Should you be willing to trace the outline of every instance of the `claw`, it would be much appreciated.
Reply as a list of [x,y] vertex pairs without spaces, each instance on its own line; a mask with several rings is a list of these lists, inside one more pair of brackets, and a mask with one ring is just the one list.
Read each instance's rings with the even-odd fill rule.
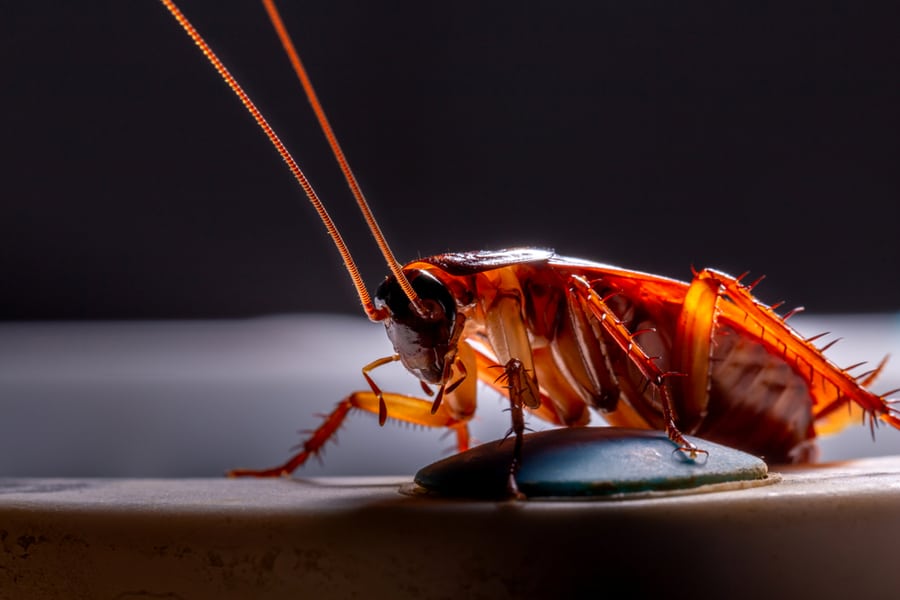
[[378,397],[379,403],[379,411],[378,415],[379,425],[383,426],[386,421],[387,417],[387,407],[385,402],[383,396],[379,395]]
[[[692,446],[679,446],[672,451],[673,456],[677,453],[684,459],[701,465],[706,464],[709,455],[708,451]],[[699,456],[703,457],[702,461],[698,461]]]

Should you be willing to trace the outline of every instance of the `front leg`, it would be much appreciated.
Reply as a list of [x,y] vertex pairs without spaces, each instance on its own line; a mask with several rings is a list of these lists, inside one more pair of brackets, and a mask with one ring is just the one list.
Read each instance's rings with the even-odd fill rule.
[[403,422],[428,427],[448,429],[456,433],[458,451],[468,450],[469,442],[468,422],[470,416],[454,416],[446,405],[433,414],[430,400],[405,395],[383,392],[379,395],[368,391],[354,393],[339,402],[333,411],[326,416],[322,423],[316,430],[312,431],[307,439],[296,447],[299,451],[282,464],[275,467],[257,470],[253,469],[235,469],[228,472],[228,477],[275,477],[288,475],[307,462],[310,457],[319,454],[326,443],[332,439],[344,421],[351,409],[358,409],[378,415],[380,404],[385,403],[390,407],[391,418]]
[[383,426],[387,418],[387,407],[384,398],[384,394],[380,388],[368,373],[378,367],[393,362],[400,360],[398,353],[390,356],[381,358],[371,362],[362,368],[362,374],[372,391],[378,399],[378,413],[379,425]]
[[[319,454],[326,443],[333,438],[351,410],[357,409],[377,415],[381,424],[387,416],[397,421],[433,428],[444,428],[456,434],[458,451],[465,451],[469,446],[468,422],[476,410],[476,387],[474,377],[469,377],[455,384],[452,389],[447,391],[443,402],[433,411],[431,399],[381,391],[368,374],[374,368],[394,361],[392,356],[371,362],[364,369],[364,375],[372,390],[356,392],[341,400],[316,429],[297,447],[298,451],[281,465],[266,469],[234,469],[227,474],[231,477],[274,477],[288,475],[307,462],[310,457]],[[474,356],[467,350],[463,355],[463,361],[468,360],[472,362],[469,368],[474,368]]]

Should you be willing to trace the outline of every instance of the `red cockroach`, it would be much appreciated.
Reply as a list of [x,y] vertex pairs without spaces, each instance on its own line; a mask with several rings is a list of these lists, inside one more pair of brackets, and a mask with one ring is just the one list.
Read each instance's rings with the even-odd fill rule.
[[[874,427],[879,420],[900,429],[900,413],[886,397],[866,390],[885,365],[856,376],[832,363],[810,338],[804,338],[785,322],[796,310],[782,316],[750,294],[754,285],[710,268],[697,271],[690,282],[557,255],[547,250],[525,248],[440,254],[401,265],[392,255],[349,168],[297,54],[271,0],[263,2],[391,272],[371,298],[344,243],[309,182],[251,100],[173,3],[162,0],[259,124],[298,180],[337,246],[369,319],[384,323],[396,354],[370,362],[361,371],[370,389],[346,396],[285,464],[266,470],[234,470],[232,476],[274,476],[292,473],[331,439],[351,409],[359,409],[410,423],[455,431],[460,452],[469,446],[468,422],[476,411],[476,380],[480,380],[509,397],[516,447],[510,473],[514,475],[524,430],[523,410],[558,426],[585,426],[594,408],[612,425],[664,430],[677,448],[690,459],[705,451],[685,439],[683,432],[750,452],[775,463],[814,460],[817,434],[842,428],[856,413]],[[429,399],[381,391],[370,375],[372,369],[398,360],[420,380]]]

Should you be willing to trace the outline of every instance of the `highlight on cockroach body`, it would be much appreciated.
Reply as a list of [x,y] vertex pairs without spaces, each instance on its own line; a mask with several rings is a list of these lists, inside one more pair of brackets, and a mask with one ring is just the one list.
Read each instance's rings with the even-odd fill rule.
[[[333,239],[369,319],[383,324],[396,352],[361,367],[368,389],[346,396],[283,464],[263,470],[233,470],[231,476],[278,476],[292,473],[325,446],[353,408],[377,414],[381,425],[388,418],[454,432],[459,452],[470,446],[468,423],[477,410],[476,381],[480,381],[508,398],[514,442],[510,460],[509,488],[516,493],[515,475],[520,464],[526,412],[555,426],[584,427],[595,410],[612,426],[664,430],[677,453],[690,460],[701,458],[707,451],[684,437],[691,435],[763,457],[769,464],[815,461],[817,435],[838,430],[854,420],[900,428],[900,413],[888,397],[869,390],[887,360],[868,371],[858,372],[863,363],[841,368],[828,360],[812,338],[804,338],[785,322],[797,309],[782,316],[752,295],[754,284],[713,269],[698,270],[689,282],[560,255],[546,249],[525,248],[446,253],[401,264],[392,254],[351,171],[272,0],[262,1],[391,273],[371,297],[342,238],[308,180],[253,102],[171,0],[161,0],[243,103],[291,170]],[[382,391],[373,373],[379,366],[398,361],[421,381],[422,397]]]

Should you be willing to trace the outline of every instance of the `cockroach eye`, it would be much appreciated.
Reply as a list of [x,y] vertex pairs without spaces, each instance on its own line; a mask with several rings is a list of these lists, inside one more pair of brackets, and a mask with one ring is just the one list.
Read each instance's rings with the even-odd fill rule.
[[388,277],[376,291],[374,301],[377,309],[387,308],[391,314],[384,322],[387,334],[405,367],[422,380],[429,383],[441,383],[445,357],[449,352],[456,316],[456,304],[448,290],[436,277],[425,271],[414,271],[408,274],[410,283],[429,313],[421,316],[414,308],[394,277]]
[[380,309],[386,307],[390,310],[391,318],[396,321],[411,321],[417,318],[424,321],[455,320],[456,305],[452,296],[445,286],[433,275],[425,271],[413,271],[408,274],[410,282],[429,314],[423,316],[417,314],[396,279],[392,276],[385,279],[376,291],[374,299],[376,307]]

